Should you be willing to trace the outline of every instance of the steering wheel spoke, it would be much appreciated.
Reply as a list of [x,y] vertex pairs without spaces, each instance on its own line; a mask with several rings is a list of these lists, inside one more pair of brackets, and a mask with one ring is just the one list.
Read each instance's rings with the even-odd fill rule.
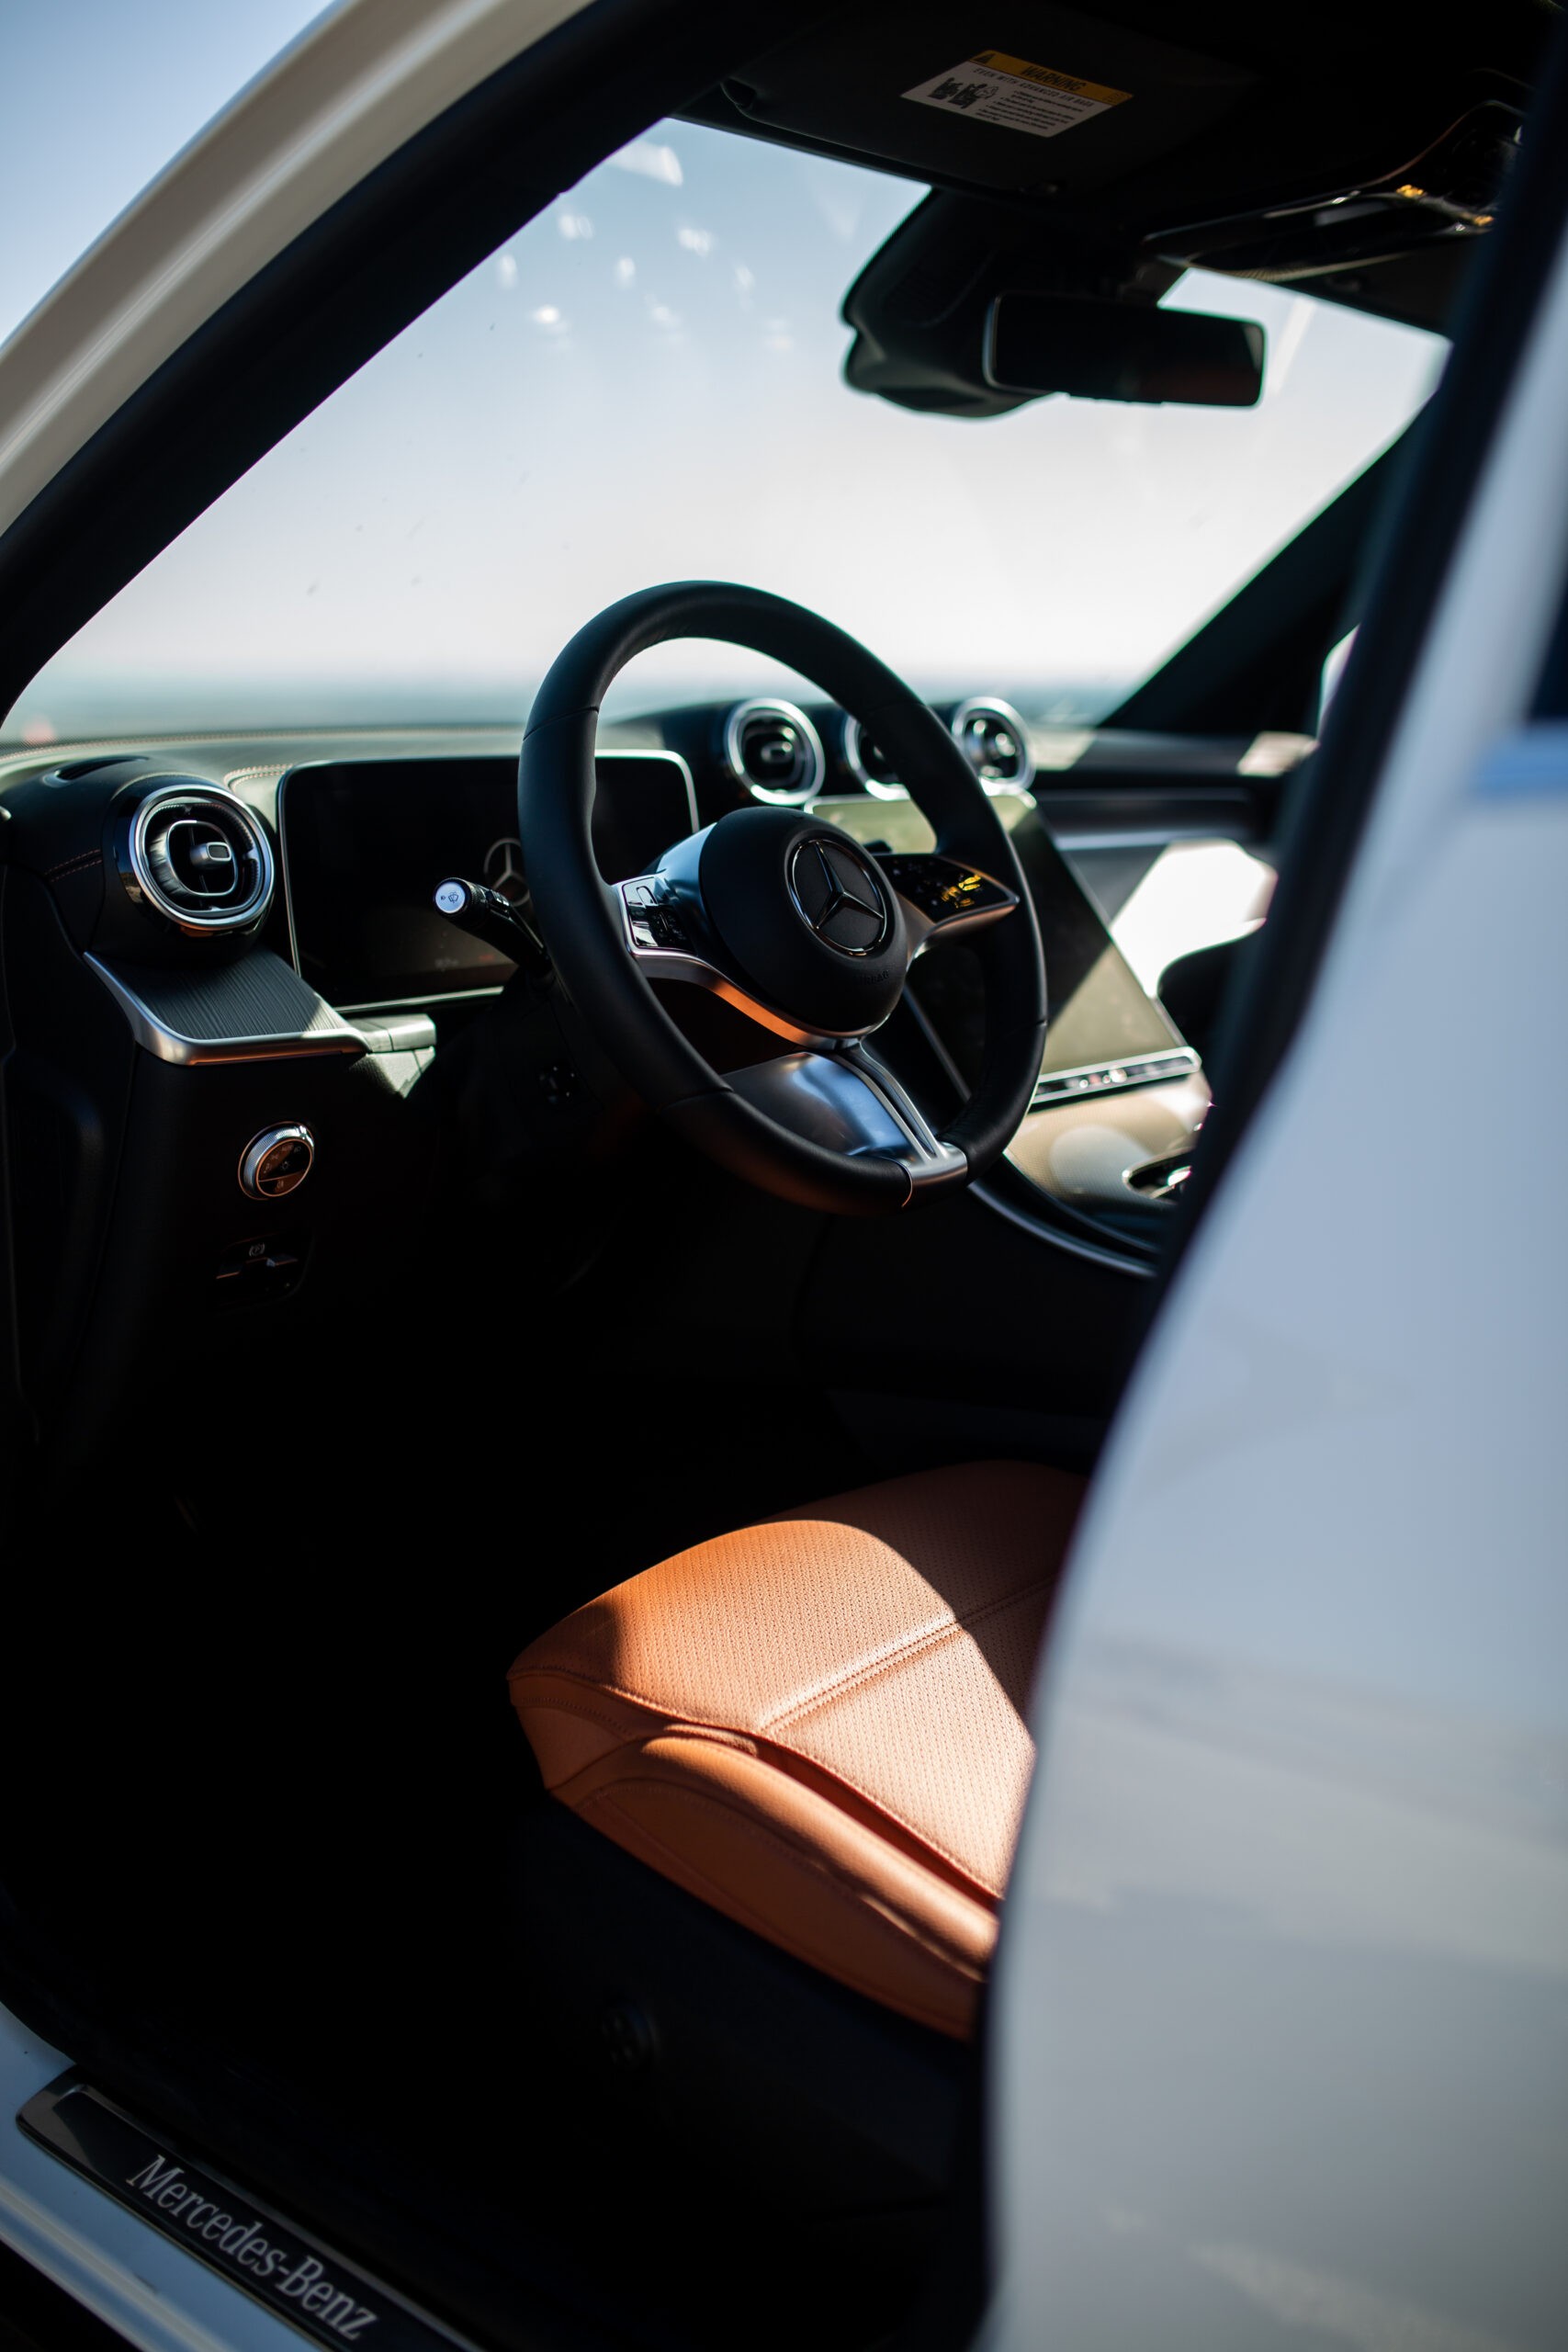
[[880,852],[877,864],[897,894],[902,905],[911,962],[929,947],[999,922],[1013,912],[1020,904],[1019,893],[979,868],[938,853]]
[[966,1182],[969,1170],[964,1152],[938,1136],[891,1070],[861,1041],[832,1053],[795,1051],[731,1073],[730,1085],[756,1109],[805,1140],[849,1158],[872,1158],[897,1163],[907,1174],[911,1193]]
[[865,1032],[813,1026],[763,999],[727,956],[704,907],[694,879],[684,884],[662,870],[617,884],[627,951],[646,978],[694,986],[715,995],[789,1044],[810,1048],[833,1048]]
[[879,1098],[901,1131],[905,1143],[889,1155],[908,1167],[916,1192],[969,1181],[968,1157],[958,1147],[939,1136],[885,1060],[863,1039],[844,1048],[839,1058],[840,1067],[852,1072],[863,1086]]

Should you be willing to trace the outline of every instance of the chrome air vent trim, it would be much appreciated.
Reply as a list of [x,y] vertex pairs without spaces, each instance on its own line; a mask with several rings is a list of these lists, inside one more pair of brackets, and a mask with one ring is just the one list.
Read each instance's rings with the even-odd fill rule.
[[160,785],[141,802],[131,820],[128,850],[134,888],[152,910],[189,935],[207,936],[254,928],[271,903],[275,876],[272,852],[261,822],[236,795],[214,784],[194,782]]
[[757,697],[735,705],[726,717],[723,732],[723,759],[731,775],[751,797],[771,806],[804,806],[820,793],[827,770],[823,747],[813,723],[797,706],[775,698]]
[[998,696],[986,695],[970,697],[956,707],[950,721],[950,730],[980,782],[988,793],[1028,791],[1034,778],[1035,766],[1025,722],[1014,707]]
[[847,713],[843,718],[840,749],[844,766],[868,795],[880,799],[904,799],[908,797],[906,786],[890,772],[886,757],[866,735],[859,720]]

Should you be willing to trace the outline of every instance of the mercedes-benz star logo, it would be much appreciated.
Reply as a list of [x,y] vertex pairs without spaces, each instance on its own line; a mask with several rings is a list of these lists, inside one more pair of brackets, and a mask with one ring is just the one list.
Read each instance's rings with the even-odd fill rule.
[[492,843],[485,854],[482,867],[482,877],[486,885],[510,901],[516,902],[527,895],[521,842],[516,837],[502,837]]
[[888,931],[888,908],[870,863],[845,842],[818,835],[797,843],[790,862],[789,884],[796,908],[811,931],[837,952],[861,958],[881,946]]

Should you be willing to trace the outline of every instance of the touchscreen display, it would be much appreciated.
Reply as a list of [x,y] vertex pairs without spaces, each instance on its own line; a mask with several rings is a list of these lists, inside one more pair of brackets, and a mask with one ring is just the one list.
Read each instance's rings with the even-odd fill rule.
[[[497,952],[447,922],[431,903],[436,885],[449,876],[482,882],[512,898],[523,889],[514,759],[328,763],[292,771],[282,786],[279,820],[296,953],[302,974],[328,1001],[342,1008],[367,1007],[500,985],[513,969]],[[599,756],[592,838],[602,874],[615,881],[644,871],[695,825],[685,763],[665,752],[610,752]]]
[[[1128,965],[1036,812],[1031,812],[1011,831],[1010,839],[1030,886],[1046,956],[1049,1023],[1042,1077],[1180,1049],[1184,1041],[1157,1001],[1148,995]],[[978,967],[957,944],[952,950],[919,960],[912,968],[911,984],[957,1066],[972,1084],[978,1075],[984,1041],[984,1001]]]

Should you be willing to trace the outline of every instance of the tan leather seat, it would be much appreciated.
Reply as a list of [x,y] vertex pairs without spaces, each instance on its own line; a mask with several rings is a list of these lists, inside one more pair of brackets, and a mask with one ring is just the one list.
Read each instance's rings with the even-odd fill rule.
[[714,1907],[860,1992],[950,2035],[964,2035],[990,1955],[1033,1754],[1024,1713],[1046,1610],[1083,1487],[1076,1476],[1000,1462],[918,1474],[828,1500],[696,1546],[637,1575],[570,1616],[522,1653],[509,1677],[514,1703],[551,1792],[617,1844]]

